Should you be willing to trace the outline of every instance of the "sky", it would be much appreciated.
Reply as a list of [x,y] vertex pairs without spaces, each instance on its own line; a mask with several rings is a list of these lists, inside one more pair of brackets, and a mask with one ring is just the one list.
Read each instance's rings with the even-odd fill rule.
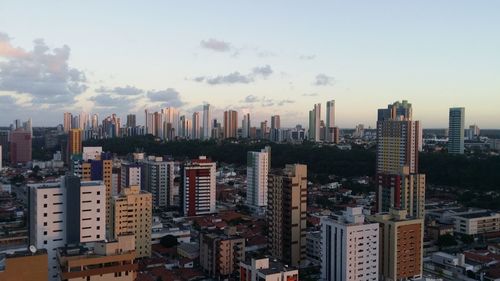
[[61,124],[64,111],[98,113],[101,119],[115,112],[124,119],[126,113],[135,113],[140,124],[144,118],[144,109],[157,110],[171,105],[189,116],[206,102],[214,106],[214,117],[221,118],[224,110],[235,109],[242,113],[250,113],[253,127],[275,114],[280,114],[282,126],[307,125],[308,112],[315,103],[322,103],[322,116],[328,100],[336,100],[336,125],[343,128],[353,127],[357,124],[375,127],[377,109],[397,100],[407,100],[413,104],[414,119],[420,120],[426,128],[445,128],[448,122],[448,107],[466,107],[466,125],[476,124],[481,128],[500,128],[500,0],[429,0],[259,1],[20,1],[2,0],[0,4],[0,126],[8,125],[15,119],[33,118],[34,127]]

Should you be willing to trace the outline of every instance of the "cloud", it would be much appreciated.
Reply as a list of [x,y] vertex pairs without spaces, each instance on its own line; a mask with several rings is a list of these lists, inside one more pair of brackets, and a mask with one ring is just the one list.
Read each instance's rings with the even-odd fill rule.
[[314,60],[316,57],[316,55],[301,55],[300,54],[299,59],[304,60]]
[[286,99],[288,100],[281,100],[277,102],[278,107],[279,106],[283,106],[283,105],[295,103],[295,101],[291,100]]
[[305,93],[301,96],[311,97],[315,97],[319,95],[318,93]]
[[281,106],[288,104],[294,103],[295,101],[287,99],[283,100],[279,100],[277,101],[269,98],[263,97],[258,97],[253,95],[249,95],[245,97],[245,99],[240,103],[252,104],[256,103],[260,103],[260,106],[264,107]]
[[318,74],[315,78],[314,85],[319,86],[329,86],[334,84],[334,78],[325,74]]
[[224,84],[228,85],[235,84],[248,84],[254,82],[256,78],[262,78],[267,79],[273,72],[272,68],[268,65],[258,67],[254,67],[250,73],[246,74],[241,74],[240,72],[236,71],[226,75],[219,75],[214,77],[206,76],[199,76],[194,78],[193,81],[198,82],[205,82],[210,85],[217,85]]
[[95,89],[96,92],[101,93],[112,93],[123,96],[132,96],[142,94],[144,91],[142,89],[136,88],[137,87],[126,85],[128,86],[122,87],[115,87],[111,89],[103,87],[101,87],[97,89]]
[[259,101],[259,98],[258,97],[253,95],[248,95],[250,96],[246,96],[243,102],[246,103],[254,103]]
[[183,106],[185,104],[181,99],[179,92],[172,88],[166,88],[168,89],[158,91],[154,90],[148,91],[146,95],[152,103],[153,102],[162,102],[168,106],[177,107]]
[[75,68],[71,68],[68,63],[70,55],[70,48],[65,45],[59,48],[50,49],[41,38],[33,41],[33,49],[29,51],[20,48],[16,48],[11,45],[9,37],[4,33],[0,33],[0,58],[6,59],[0,62],[0,91],[4,91],[28,94],[33,104],[44,105],[65,105],[73,103],[76,96],[82,93],[88,88],[85,73]]
[[199,45],[203,48],[218,52],[227,52],[231,51],[232,48],[230,43],[224,41],[218,40],[214,38],[211,38],[207,40],[202,40]]
[[258,67],[254,67],[252,70],[252,74],[255,76],[263,76],[261,77],[266,78],[269,76],[273,73],[273,71],[269,65],[264,65],[266,66]]

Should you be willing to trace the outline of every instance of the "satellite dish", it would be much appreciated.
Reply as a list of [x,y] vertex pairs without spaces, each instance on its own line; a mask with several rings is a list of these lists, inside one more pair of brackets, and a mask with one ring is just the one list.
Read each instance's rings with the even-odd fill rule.
[[37,252],[37,248],[33,245],[30,245],[29,247],[29,251],[33,254],[35,254]]

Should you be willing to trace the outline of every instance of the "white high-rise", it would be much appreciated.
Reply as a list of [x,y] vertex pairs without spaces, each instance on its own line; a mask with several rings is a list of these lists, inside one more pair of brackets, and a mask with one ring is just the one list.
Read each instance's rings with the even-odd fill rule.
[[349,280],[366,281],[374,281],[379,280],[379,223],[365,223],[365,218],[360,207],[355,208],[349,208],[340,215],[322,219],[322,243],[323,247],[321,276],[323,281],[345,281]]
[[321,111],[321,104],[320,103],[316,104],[315,103],[313,110],[309,110],[309,140],[312,141],[319,142],[321,133],[320,135]]
[[327,101],[326,106],[325,130],[325,135],[326,141],[332,142],[334,137],[332,133],[335,126],[335,100],[334,100]]
[[201,128],[200,120],[200,116],[199,112],[194,112],[192,116],[192,139],[200,139],[201,135],[200,136],[201,132],[200,130]]
[[250,120],[250,114],[248,113],[243,115],[242,126],[242,138],[249,138],[250,136],[250,129],[251,125]]
[[55,249],[70,244],[105,240],[106,228],[106,188],[102,181],[81,181],[77,176],[64,176],[57,182],[34,184],[28,185],[30,196],[30,244],[38,248],[46,248],[48,255],[48,268],[49,280],[59,280]]
[[268,149],[262,149],[260,152],[250,151],[247,154],[247,198],[246,200],[248,205],[257,209],[267,206],[268,177],[269,168],[269,161],[270,157]]
[[205,104],[203,107],[203,129],[202,138],[203,140],[207,140],[211,138],[212,127],[211,118],[211,108],[210,104]]

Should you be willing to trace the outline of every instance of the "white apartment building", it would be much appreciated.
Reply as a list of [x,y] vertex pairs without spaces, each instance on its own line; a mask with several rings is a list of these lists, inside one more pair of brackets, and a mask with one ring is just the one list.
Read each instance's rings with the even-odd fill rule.
[[82,157],[83,161],[94,160],[99,160],[101,156],[102,151],[102,147],[83,147]]
[[162,157],[149,156],[147,160],[143,162],[144,168],[144,189],[152,194],[153,206],[158,207],[164,207],[171,206],[173,202],[172,196],[174,187],[174,161],[164,161]]
[[474,212],[461,214],[453,217],[454,223],[454,232],[457,233],[469,235],[474,235],[492,232],[496,232],[500,231],[500,213],[491,212],[486,210],[482,212]]
[[214,213],[216,210],[216,163],[208,159],[204,156],[200,156],[199,159],[192,160],[184,164],[182,168],[182,193],[181,204],[183,216],[194,216]]
[[30,244],[38,248],[45,248],[48,253],[49,280],[58,280],[58,273],[56,255],[56,249],[67,244],[105,240],[106,221],[105,200],[106,188],[101,181],[80,182],[80,179],[74,176],[66,176],[56,182],[33,184],[28,185],[30,196]]
[[133,164],[125,163],[121,165],[120,176],[120,186],[123,188],[131,186],[141,186],[141,165],[137,164]]
[[247,153],[247,205],[256,208],[262,208],[267,206],[268,177],[269,165],[269,153],[267,149],[263,149],[259,152],[251,151]]
[[360,206],[356,208],[349,208],[340,215],[322,219],[322,242],[323,246],[321,275],[323,281],[342,281],[346,280],[367,281],[374,281],[378,280],[379,274],[379,223],[365,223],[365,219]]

